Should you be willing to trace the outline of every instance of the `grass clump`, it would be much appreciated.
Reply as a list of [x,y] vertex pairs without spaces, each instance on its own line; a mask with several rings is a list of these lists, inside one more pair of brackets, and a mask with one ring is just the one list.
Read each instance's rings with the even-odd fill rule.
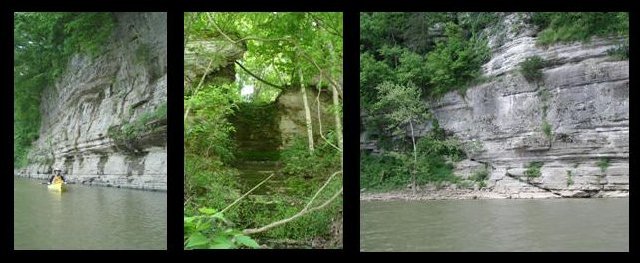
[[540,169],[543,165],[543,163],[541,162],[532,162],[527,166],[527,170],[525,170],[524,175],[528,178],[526,179],[536,178],[541,176],[541,172]]
[[486,167],[481,169],[476,170],[472,176],[471,175],[470,179],[477,182],[481,182],[487,180],[489,177],[489,173],[487,168]]

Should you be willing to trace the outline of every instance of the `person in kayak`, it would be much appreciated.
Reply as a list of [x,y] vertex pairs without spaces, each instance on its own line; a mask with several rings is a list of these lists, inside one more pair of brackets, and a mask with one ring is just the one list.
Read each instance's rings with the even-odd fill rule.
[[66,179],[61,174],[61,170],[54,170],[54,174],[49,178],[48,183],[48,184],[52,184],[53,182],[62,181],[62,183],[66,184]]

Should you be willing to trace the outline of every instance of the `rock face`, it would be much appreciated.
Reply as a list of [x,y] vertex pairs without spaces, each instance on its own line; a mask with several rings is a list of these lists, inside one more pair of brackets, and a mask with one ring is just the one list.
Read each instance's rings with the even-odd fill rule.
[[[300,89],[288,89],[281,94],[276,101],[280,114],[279,128],[283,146],[291,144],[293,139],[297,137],[307,138],[307,132],[304,105]],[[331,104],[330,94],[321,93],[318,97],[318,92],[313,89],[307,89],[307,95],[310,111],[314,138],[317,143],[321,139],[320,132],[320,127],[322,127],[322,133],[326,135],[328,131],[335,128],[335,123],[334,118],[329,111]],[[318,116],[318,108],[320,113]]]
[[41,112],[42,119],[39,139],[35,142],[29,155],[29,166],[16,172],[23,177],[47,178],[55,168],[61,168],[68,180],[91,184],[142,189],[167,190],[166,149],[167,39],[166,13],[116,13],[117,25],[103,53],[94,59],[79,55],[73,57],[65,73],[53,87],[47,87],[42,95]]
[[235,78],[234,62],[242,57],[246,49],[241,43],[233,44],[226,40],[222,39],[211,38],[206,40],[194,40],[186,42],[184,60],[185,65],[184,72],[184,80],[185,86],[195,83],[197,84],[205,73],[207,74],[207,80],[211,80],[216,77],[223,77],[232,82]]
[[[431,106],[441,126],[465,141],[474,139],[481,142],[484,149],[472,158],[490,164],[492,168],[489,186],[495,192],[512,193],[548,191],[567,197],[580,197],[604,191],[629,192],[629,61],[615,61],[607,55],[607,50],[619,44],[619,39],[595,39],[588,43],[557,44],[546,48],[535,46],[534,31],[523,27],[519,34],[512,34],[507,42],[494,46],[491,60],[483,66],[484,75],[491,78],[490,82],[468,89],[463,96],[455,92],[449,93]],[[547,61],[548,65],[543,69],[544,83],[538,85],[527,82],[518,71],[518,64],[531,55],[538,55]],[[534,162],[543,162],[540,177],[527,182],[524,174],[530,162]],[[512,14],[505,19],[503,23],[513,23],[514,18]]]

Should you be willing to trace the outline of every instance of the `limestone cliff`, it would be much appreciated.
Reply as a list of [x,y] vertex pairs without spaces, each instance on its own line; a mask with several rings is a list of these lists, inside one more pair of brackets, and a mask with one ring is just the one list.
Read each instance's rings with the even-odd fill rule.
[[[428,102],[442,128],[450,132],[464,142],[478,141],[481,149],[468,160],[458,163],[457,175],[467,175],[485,164],[490,168],[490,174],[487,190],[523,197],[529,194],[556,196],[588,196],[627,195],[629,186],[629,61],[615,61],[606,52],[620,43],[620,39],[595,39],[586,43],[555,44],[548,47],[536,46],[536,29],[527,23],[520,13],[504,16],[502,22],[491,29],[489,45],[492,51],[491,58],[483,67],[483,74],[489,81],[466,90],[464,94],[452,91],[437,101]],[[519,63],[534,55],[542,57],[548,63],[543,70],[543,83],[539,85],[527,82],[519,71]],[[524,175],[530,162],[542,162],[541,176],[528,181]],[[544,122],[549,124],[551,132],[544,132]]]
[[22,176],[41,178],[49,177],[53,169],[61,168],[69,180],[81,183],[143,189],[167,190],[166,151],[167,50],[167,35],[166,13],[116,13],[116,26],[103,52],[95,58],[79,55],[73,56],[64,74],[53,86],[45,88],[42,95],[41,112],[41,126],[38,140],[34,142],[29,157],[29,165],[16,173]]

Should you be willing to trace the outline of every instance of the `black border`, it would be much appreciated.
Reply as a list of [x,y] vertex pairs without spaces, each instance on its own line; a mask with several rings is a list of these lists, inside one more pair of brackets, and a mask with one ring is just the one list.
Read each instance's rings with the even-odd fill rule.
[[[374,257],[390,258],[388,253],[359,253],[359,144],[359,82],[359,17],[359,12],[386,11],[493,11],[631,11],[632,1],[612,1],[592,0],[576,1],[542,0],[534,1],[478,0],[418,1],[400,0],[340,1],[336,0],[296,1],[274,0],[252,1],[244,0],[222,1],[209,0],[137,1],[110,0],[36,1],[23,0],[19,1],[0,1],[4,41],[0,41],[4,77],[3,116],[4,124],[12,121],[13,103],[12,82],[13,76],[9,70],[12,66],[13,48],[8,40],[13,28],[13,11],[144,11],[167,12],[168,34],[168,87],[182,87],[180,71],[184,64],[182,54],[176,51],[183,47],[182,12],[197,11],[319,11],[344,12],[344,75],[345,97],[343,101],[344,143],[344,193],[343,197],[344,225],[344,250],[274,250],[182,251],[182,204],[183,138],[182,107],[183,89],[168,88],[169,121],[168,134],[168,184],[168,216],[167,251],[126,251],[122,252],[104,251],[13,251],[13,189],[9,189],[14,177],[7,176],[11,171],[6,168],[3,196],[5,211],[0,217],[0,222],[5,229],[0,249],[10,256],[71,254],[117,256],[123,255],[158,256],[204,256],[209,260],[220,260],[220,256],[231,256],[245,255],[255,257],[265,255],[304,256],[312,255],[321,256],[313,259],[321,259],[325,256]],[[638,33],[636,27],[640,15],[632,11],[630,15],[631,37]],[[5,167],[12,166],[12,148],[7,145],[3,152]],[[610,259],[611,253],[589,253],[589,257],[599,257]],[[6,127],[3,132],[8,139],[13,130]],[[632,231],[630,237],[630,248],[632,252],[634,243]],[[634,253],[616,253],[616,256],[627,257]],[[437,260],[431,255],[421,260]],[[635,112],[635,105],[631,105],[631,112]],[[631,200],[631,208],[637,202]],[[630,223],[630,231],[636,229]],[[536,253],[531,255],[542,255],[548,253]],[[634,179],[630,178],[630,189]],[[631,98],[635,91],[631,88]],[[634,69],[631,65],[631,76]]]

